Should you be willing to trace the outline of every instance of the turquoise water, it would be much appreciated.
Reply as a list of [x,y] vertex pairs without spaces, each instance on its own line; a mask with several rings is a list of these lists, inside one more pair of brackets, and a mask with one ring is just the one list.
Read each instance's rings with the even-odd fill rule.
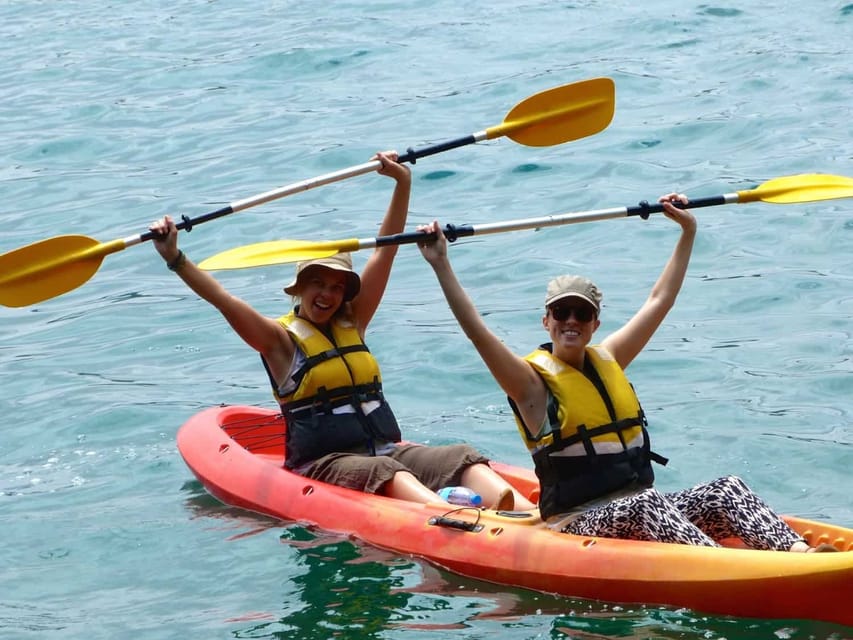
[[[531,148],[503,138],[421,160],[416,165],[410,222],[478,223],[634,204],[674,189],[699,197],[752,188],[773,177],[814,172],[853,176],[853,3],[819,1],[795,6],[779,1],[704,4],[676,2],[342,2],[0,2],[0,253],[53,236],[77,233],[105,241],[145,232],[150,221],[167,213],[198,215],[270,189],[362,163],[377,149],[424,146],[498,125],[515,102],[557,85],[602,75],[615,79],[618,103],[612,125],[593,137],[553,147]],[[267,383],[257,361],[212,311],[184,289],[147,244],[108,256],[89,282],[63,296],[26,308],[0,307],[0,406],[6,418],[0,443],[0,638],[213,638],[843,638],[853,630],[814,622],[745,620],[658,607],[623,607],[525,592],[477,582],[360,543],[224,507],[205,494],[175,451],[175,431],[193,412],[218,403],[270,404]],[[630,369],[651,421],[657,449],[672,459],[658,481],[667,490],[728,473],[741,475],[780,511],[852,526],[853,199],[794,205],[747,204],[699,210],[700,234],[683,295],[643,356]],[[435,280],[413,246],[403,248],[368,342],[383,364],[388,394],[409,438],[434,443],[470,441],[495,458],[528,466],[502,396],[444,307]],[[495,331],[520,353],[544,339],[538,320],[545,280],[562,271],[591,275],[606,292],[602,334],[617,327],[642,303],[677,237],[677,226],[658,216],[495,235],[460,242],[451,249],[459,275]],[[181,241],[196,260],[237,245],[284,238],[313,240],[373,236],[390,192],[390,180],[367,174],[201,225]],[[286,309],[280,288],[291,266],[221,274],[226,286],[271,316]]]

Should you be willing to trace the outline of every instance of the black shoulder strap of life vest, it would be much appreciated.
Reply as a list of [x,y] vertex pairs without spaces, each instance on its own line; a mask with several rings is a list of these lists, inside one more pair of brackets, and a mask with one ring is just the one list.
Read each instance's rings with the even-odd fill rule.
[[310,369],[330,359],[343,356],[350,353],[361,352],[370,352],[366,345],[360,344],[341,347],[336,346],[323,352],[306,358],[303,364],[291,377],[298,386],[302,379]]
[[584,358],[583,374],[596,388],[605,405],[612,422],[616,420],[616,413],[611,399],[604,383],[595,367],[592,363],[589,358]]

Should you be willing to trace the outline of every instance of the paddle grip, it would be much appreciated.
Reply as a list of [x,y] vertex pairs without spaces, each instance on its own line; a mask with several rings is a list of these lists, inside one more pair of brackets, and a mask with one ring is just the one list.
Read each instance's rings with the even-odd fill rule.
[[398,162],[403,163],[408,162],[414,165],[418,159],[477,142],[473,134],[445,142],[436,144],[419,149],[408,148],[405,154],[398,157]]
[[[195,218],[191,218],[185,215],[181,215],[181,221],[176,224],[176,229],[181,230],[191,231],[194,225],[202,224],[202,223],[228,215],[234,212],[233,207],[230,205],[219,209],[199,216]],[[151,230],[139,236],[139,241],[142,242],[155,239],[159,239],[159,235]]]
[[448,242],[454,242],[461,237],[467,237],[475,234],[475,229],[470,225],[455,225],[449,222],[442,231]]
[[[683,209],[699,208],[704,207],[722,205],[727,203],[725,196],[714,196],[689,200],[686,204],[677,201],[672,203],[677,207]],[[648,219],[649,215],[655,213],[660,213],[664,211],[662,203],[651,204],[644,200],[635,206],[627,207],[626,212],[627,216],[639,215],[642,219]]]
[[[434,239],[435,235],[431,233],[415,232],[405,232],[375,238],[375,247],[418,243],[426,238]],[[458,238],[463,237],[471,236],[475,234],[475,229],[470,225],[456,225],[448,223],[444,228],[442,232],[449,242],[455,242]]]

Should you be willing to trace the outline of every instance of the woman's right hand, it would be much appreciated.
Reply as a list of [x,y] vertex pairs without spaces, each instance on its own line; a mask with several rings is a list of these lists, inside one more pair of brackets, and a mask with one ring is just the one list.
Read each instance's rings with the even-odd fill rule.
[[[437,219],[431,223],[418,226],[417,231],[425,234],[424,240],[416,242],[419,248],[426,261],[433,265],[447,257],[447,240],[443,233]],[[426,236],[426,234],[435,234],[434,238]]]
[[177,258],[179,251],[177,242],[178,230],[175,223],[171,217],[167,215],[165,217],[152,223],[149,227],[149,230],[157,234],[152,240],[157,251],[167,263],[173,262]]
[[675,206],[676,201],[682,205],[687,205],[689,201],[688,197],[684,194],[674,192],[661,196],[657,201],[663,205],[663,212],[666,217],[675,221],[687,232],[696,232],[697,222],[695,216],[688,210],[682,206]]

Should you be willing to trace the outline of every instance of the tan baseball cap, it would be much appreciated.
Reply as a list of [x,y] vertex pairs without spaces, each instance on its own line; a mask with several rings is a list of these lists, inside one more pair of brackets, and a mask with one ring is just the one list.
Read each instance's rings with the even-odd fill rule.
[[345,301],[350,301],[359,293],[361,284],[359,275],[353,270],[351,254],[343,252],[332,256],[310,260],[298,263],[296,268],[296,272],[293,280],[284,288],[284,292],[290,295],[297,295],[300,276],[310,269],[315,268],[325,268],[347,273],[347,280],[344,298]]
[[590,280],[581,276],[575,275],[562,275],[553,279],[548,283],[547,288],[545,302],[546,307],[560,300],[570,297],[577,297],[583,299],[594,307],[597,313],[600,312],[600,304],[603,296],[597,286]]

